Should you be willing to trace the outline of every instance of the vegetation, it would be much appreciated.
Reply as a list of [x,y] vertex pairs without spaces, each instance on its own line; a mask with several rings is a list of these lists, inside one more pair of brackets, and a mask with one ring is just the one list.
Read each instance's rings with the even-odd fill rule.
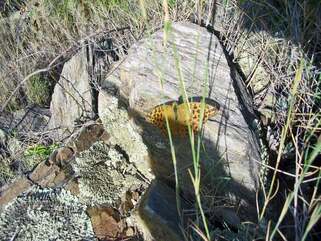
[[28,79],[26,86],[26,94],[28,98],[28,102],[41,106],[46,106],[47,108],[50,104],[50,99],[52,92],[52,85],[50,80],[43,78],[40,77],[40,75],[35,75]]
[[[95,42],[103,36],[113,33],[119,55],[124,55],[128,46],[162,26],[169,35],[171,22],[188,19],[193,15],[198,23],[213,26],[230,56],[243,73],[244,81],[253,97],[255,105],[262,118],[262,138],[267,150],[265,155],[268,181],[262,176],[261,193],[258,197],[258,223],[243,222],[238,234],[217,230],[209,224],[204,209],[209,213],[213,207],[205,205],[210,202],[203,187],[199,167],[200,136],[194,136],[190,130],[190,139],[193,150],[194,169],[190,173],[195,189],[196,202],[195,207],[200,217],[194,228],[196,240],[211,240],[215,238],[247,240],[263,239],[268,240],[311,240],[319,235],[321,211],[320,191],[321,164],[320,160],[321,142],[320,136],[321,80],[320,62],[321,58],[321,4],[319,0],[304,1],[298,0],[291,1],[277,0],[272,1],[256,0],[224,0],[220,1],[190,0],[147,1],[143,0],[127,1],[118,0],[80,1],[73,0],[53,1],[46,0],[34,1],[8,1],[4,4],[0,25],[0,111],[14,111],[30,104],[49,106],[54,79],[42,77],[50,72],[58,76],[62,65],[78,48],[90,41]],[[27,150],[26,154],[45,153],[51,148],[39,147]],[[172,143],[172,158],[175,167],[175,148]],[[183,97],[187,100],[186,92],[182,83]],[[177,65],[178,73],[180,67],[178,61]],[[210,198],[216,198],[213,192]],[[1,172],[8,172],[1,168]],[[17,14],[16,9],[21,9]]]
[[47,146],[40,144],[38,144],[27,148],[24,154],[26,156],[40,156],[44,159],[48,158],[53,151],[57,148],[58,148],[58,145],[56,144],[51,145]]

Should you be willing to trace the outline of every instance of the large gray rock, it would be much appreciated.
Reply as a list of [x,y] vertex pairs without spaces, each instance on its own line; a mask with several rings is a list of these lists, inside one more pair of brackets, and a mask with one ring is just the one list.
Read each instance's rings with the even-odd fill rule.
[[142,178],[148,181],[148,182],[155,178],[153,173],[152,175],[151,168],[152,168],[149,156],[148,148],[145,144],[142,137],[138,131],[137,125],[135,123],[135,119],[131,117],[127,110],[119,106],[119,99],[111,94],[111,92],[101,90],[99,94],[98,107],[98,112],[104,127],[109,136],[108,142],[115,148],[115,147],[119,150],[125,155],[128,162],[135,166]]
[[[182,233],[183,228],[181,222],[179,214],[177,209],[176,196],[175,191],[159,181],[154,181],[151,185],[144,197],[138,210],[138,214],[136,218],[143,221],[147,227],[146,227],[155,240],[162,241],[168,241],[166,240],[177,241],[184,240],[184,236]],[[181,200],[180,203],[182,209],[187,210],[191,207],[183,200]]]
[[87,117],[92,115],[92,96],[89,73],[88,72],[88,65],[85,47],[81,51],[74,56],[64,65],[59,82],[55,86],[50,106],[51,116],[49,123],[49,128],[59,128],[59,134],[68,133],[72,132],[77,121],[82,117]]
[[[156,32],[149,38],[141,40],[129,50],[128,57],[112,73],[101,86],[109,96],[113,95],[120,100],[116,104],[120,111],[129,110],[130,118],[134,130],[142,135],[144,143],[148,148],[152,170],[159,178],[174,181],[172,158],[168,138],[162,136],[159,130],[145,121],[146,114],[154,107],[166,101],[177,100],[181,93],[180,80],[182,77],[188,96],[201,96],[206,91],[205,96],[218,102],[221,106],[221,112],[205,124],[203,143],[200,156],[203,180],[202,185],[206,185],[210,188],[221,190],[220,194],[232,202],[236,199],[242,199],[241,203],[252,206],[251,210],[255,211],[255,192],[258,186],[258,181],[260,157],[256,137],[251,126],[254,122],[255,118],[252,108],[252,101],[248,96],[242,81],[233,67],[229,65],[218,39],[204,28],[188,23],[174,23],[165,48],[163,44],[164,33],[160,31]],[[192,153],[189,138],[174,140],[180,182],[182,190],[193,192],[192,187],[187,169],[192,168]],[[120,124],[118,119],[112,117],[114,113],[108,112],[108,121],[103,122],[105,126],[113,125],[119,143],[123,142],[119,132],[124,136],[127,126]],[[104,102],[106,97],[100,95],[99,102]],[[107,110],[99,108],[100,114]],[[132,139],[135,143],[135,135],[131,133]]]
[[[260,113],[263,124],[266,125],[266,121],[274,122],[277,117],[275,109],[277,98],[274,84],[280,85],[280,76],[285,79],[282,68],[276,67],[280,64],[283,66],[296,62],[300,55],[284,36],[283,32],[276,29],[268,29],[266,24],[262,28],[262,21],[257,21],[257,18],[273,7],[273,3],[265,7],[258,7],[260,3],[253,1],[245,1],[244,3],[235,5],[226,4],[226,0],[218,0],[216,1],[207,1],[204,6],[206,9],[205,13],[200,16],[202,22],[220,32],[220,35],[226,37],[224,44],[230,53],[233,53],[233,57],[239,66],[246,79],[246,83],[253,94],[253,102],[257,107],[257,111]],[[285,63],[285,57],[276,56],[282,53],[286,53],[285,48],[289,48],[292,56],[289,60],[289,63]],[[285,82],[288,83],[290,80],[286,78]],[[277,49],[282,49],[282,51],[274,51]],[[283,62],[278,60],[283,58]],[[286,76],[291,79],[293,77]]]

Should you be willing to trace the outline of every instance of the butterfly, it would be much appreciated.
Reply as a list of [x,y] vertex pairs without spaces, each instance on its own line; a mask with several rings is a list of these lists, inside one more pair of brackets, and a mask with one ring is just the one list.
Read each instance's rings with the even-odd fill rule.
[[155,107],[147,114],[146,119],[147,121],[161,129],[162,133],[165,135],[167,134],[167,130],[166,117],[167,117],[170,129],[173,136],[178,136],[183,137],[188,135],[188,126],[190,125],[194,133],[199,132],[199,124],[202,112],[203,110],[203,117],[202,124],[205,124],[208,119],[218,113],[220,106],[217,102],[206,97],[204,103],[202,103],[202,97],[195,97],[189,98],[188,103],[183,101],[181,97],[178,101],[170,101]]

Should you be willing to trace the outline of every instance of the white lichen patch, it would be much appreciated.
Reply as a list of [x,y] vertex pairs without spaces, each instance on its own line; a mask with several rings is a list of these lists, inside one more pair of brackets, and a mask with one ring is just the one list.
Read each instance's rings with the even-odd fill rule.
[[63,189],[53,190],[55,189],[41,189],[36,187],[27,195],[19,197],[13,202],[6,206],[0,216],[0,240],[7,240],[24,241],[31,240],[35,241],[56,240],[96,240],[93,231],[90,220],[86,213],[86,206],[80,203],[77,197],[73,196],[70,192]]
[[152,180],[154,176],[150,171],[150,164],[148,160],[148,150],[142,139],[141,135],[138,133],[137,128],[129,116],[127,110],[118,106],[118,99],[112,96],[108,96],[108,105],[101,107],[100,113],[100,117],[103,123],[104,127],[106,131],[110,136],[109,142],[113,145],[117,145],[121,147],[125,151],[128,156],[129,162],[134,164],[137,168],[148,180]]
[[76,176],[78,176],[79,188],[80,193],[79,198],[82,202],[88,205],[98,205],[100,204],[117,205],[125,195],[128,190],[138,187],[144,184],[143,181],[138,179],[136,174],[137,170],[129,163],[128,163],[123,155],[113,148],[111,148],[103,142],[97,142],[88,150],[83,152],[77,157],[73,166]]

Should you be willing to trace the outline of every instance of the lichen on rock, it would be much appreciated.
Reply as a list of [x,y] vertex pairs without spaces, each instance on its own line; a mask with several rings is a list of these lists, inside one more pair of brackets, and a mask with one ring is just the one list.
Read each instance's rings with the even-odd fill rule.
[[96,240],[89,218],[86,213],[86,206],[80,203],[77,197],[74,196],[69,192],[63,189],[42,189],[38,187],[34,187],[28,195],[20,196],[13,202],[7,205],[0,216],[0,240],[13,240],[17,241],[32,240],[36,241],[53,240]]
[[136,177],[136,169],[126,161],[122,154],[115,149],[102,142],[97,142],[88,150],[83,152],[76,158],[75,163],[72,164],[79,182],[79,199],[84,203],[91,206],[105,204],[113,206],[119,203],[126,193],[126,192],[132,188],[139,187],[143,182]]
[[110,136],[109,142],[113,145],[117,145],[127,154],[129,162],[134,164],[137,169],[149,180],[153,180],[154,176],[151,172],[149,160],[149,156],[147,147],[144,143],[136,125],[133,122],[125,108],[119,107],[119,99],[115,97],[110,95],[102,90],[99,95],[99,115],[106,131]]

